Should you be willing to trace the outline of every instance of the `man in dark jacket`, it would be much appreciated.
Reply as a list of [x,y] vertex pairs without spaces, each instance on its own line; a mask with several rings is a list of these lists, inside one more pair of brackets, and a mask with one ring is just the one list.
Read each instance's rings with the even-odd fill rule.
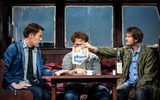
[[153,51],[152,50],[141,43],[143,38],[143,33],[139,28],[135,27],[131,27],[127,29],[126,40],[126,47],[118,48],[98,48],[87,43],[85,44],[84,45],[93,51],[104,55],[107,57],[112,56],[116,56],[118,50],[123,58],[123,69],[122,74],[123,72],[124,77],[120,82],[117,88],[118,95],[118,99],[121,100],[127,100],[130,91],[133,87],[136,91],[135,92],[135,97],[134,95],[135,100],[156,100],[156,92],[159,93],[158,87],[157,89],[155,86],[155,81],[157,77],[158,71],[157,63],[156,62],[156,58]]
[[43,82],[41,77],[44,75],[51,75],[57,70],[47,70],[43,63],[41,52],[39,48],[39,44],[42,39],[42,32],[44,29],[39,25],[35,23],[31,23],[26,26],[23,33],[24,37],[24,40],[18,41],[15,42],[10,45],[4,54],[3,60],[4,60],[5,65],[4,72],[3,87],[8,90],[23,89],[31,90],[33,92],[34,96],[34,100],[49,100],[51,99],[51,95],[49,91],[48,90],[44,88]]

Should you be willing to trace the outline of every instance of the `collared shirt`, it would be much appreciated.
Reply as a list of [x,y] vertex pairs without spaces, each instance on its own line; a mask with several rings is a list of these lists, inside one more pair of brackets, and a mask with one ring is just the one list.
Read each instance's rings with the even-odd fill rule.
[[137,61],[141,52],[141,46],[140,46],[137,51],[137,52],[134,53],[133,49],[130,49],[130,50],[132,54],[132,59],[129,70],[129,79],[124,83],[128,86],[132,85],[137,82],[139,78],[138,75],[137,65]]
[[[23,41],[23,46],[25,58],[24,69],[24,81],[28,81],[26,77],[27,77],[27,73],[28,63],[28,56],[29,50],[27,45],[25,41]],[[33,67],[34,77],[37,78],[37,69],[36,65],[37,57],[37,48],[34,48],[32,52],[33,56]]]

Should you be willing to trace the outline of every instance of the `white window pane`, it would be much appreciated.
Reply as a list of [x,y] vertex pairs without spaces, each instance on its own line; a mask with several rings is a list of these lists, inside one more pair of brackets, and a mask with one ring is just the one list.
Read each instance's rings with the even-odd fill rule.
[[[144,34],[143,43],[149,45],[157,44],[158,43],[158,39],[160,36],[160,17],[158,13],[158,8],[157,10],[156,6],[123,6],[123,29],[124,37],[125,37],[126,29],[127,28],[133,26],[139,27],[142,30]],[[125,42],[125,38],[124,39],[124,44]]]
[[25,26],[29,23],[36,23],[40,25],[45,29],[43,33],[43,38],[42,42],[53,43],[54,41],[55,25],[55,10],[56,12],[55,6],[13,6],[12,9],[12,16],[13,32],[13,36],[14,40],[21,39],[25,38],[23,36],[23,31]]
[[65,11],[65,46],[67,47],[71,47],[72,45],[71,41],[70,39],[73,33],[79,31],[85,32],[88,34],[89,38],[89,42],[94,45],[101,47],[105,47],[108,46],[108,47],[112,46],[112,42],[113,24],[113,10],[112,6],[66,6]]

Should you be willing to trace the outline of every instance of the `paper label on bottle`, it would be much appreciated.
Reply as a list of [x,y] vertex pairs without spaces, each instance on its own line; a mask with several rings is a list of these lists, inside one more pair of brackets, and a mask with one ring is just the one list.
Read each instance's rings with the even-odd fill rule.
[[117,74],[122,74],[122,62],[117,62]]

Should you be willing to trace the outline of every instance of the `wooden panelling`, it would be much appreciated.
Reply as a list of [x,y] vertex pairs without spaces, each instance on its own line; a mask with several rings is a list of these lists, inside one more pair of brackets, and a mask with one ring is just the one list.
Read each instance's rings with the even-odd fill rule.
[[44,61],[45,65],[47,63],[54,63],[52,62],[57,63],[62,63],[62,58],[63,60],[64,55],[71,51],[71,49],[42,49],[42,54]]

